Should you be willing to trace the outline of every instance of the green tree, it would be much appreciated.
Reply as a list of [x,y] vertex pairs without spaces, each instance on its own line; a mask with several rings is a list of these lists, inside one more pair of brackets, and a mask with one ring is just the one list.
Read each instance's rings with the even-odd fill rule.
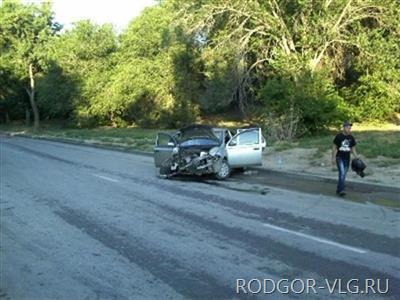
[[18,119],[22,118],[25,112],[27,100],[26,93],[22,88],[17,78],[14,77],[12,70],[4,68],[0,68],[0,119],[6,123],[15,118]]
[[51,10],[51,6],[47,1],[40,5],[30,4],[25,5],[13,0],[4,0],[0,7],[0,47],[1,51],[0,62],[0,66],[10,66],[14,75],[23,86],[29,97],[30,104],[34,115],[34,128],[38,129],[40,117],[35,95],[36,91],[35,86],[36,79],[42,70],[47,60],[46,46],[48,42],[60,29],[57,23],[53,23],[53,14]]
[[[111,24],[97,25],[86,20],[76,23],[74,27],[60,36],[59,38],[55,39],[51,46],[51,57],[54,62],[52,72],[54,79],[46,78],[60,87],[59,100],[66,104],[63,109],[70,111],[69,116],[76,125],[81,126],[86,126],[95,125],[102,122],[102,118],[95,109],[96,103],[98,103],[104,95],[106,87],[110,80],[116,62],[113,58],[118,46],[116,34]],[[47,103],[51,102],[48,95]],[[67,107],[71,105],[72,111]]]
[[162,5],[145,10],[143,14],[131,22],[126,31],[121,34],[119,51],[115,57],[116,67],[112,72],[110,81],[106,88],[92,107],[92,111],[109,119],[114,125],[132,123],[143,126],[152,127],[156,126],[171,127],[180,126],[192,122],[197,114],[197,88],[195,55],[190,44],[191,39],[186,37],[180,28],[174,25],[175,12],[167,6]]
[[[175,0],[176,9],[180,10],[181,22],[187,26],[188,31],[200,36],[202,53],[206,65],[205,74],[208,66],[219,68],[218,64],[209,64],[208,57],[221,57],[214,62],[222,61],[225,53],[233,53],[231,62],[237,78],[234,87],[235,91],[231,93],[232,100],[244,111],[247,107],[255,109],[271,104],[270,97],[266,95],[265,91],[273,92],[270,87],[276,86],[276,82],[269,83],[268,81],[292,82],[296,86],[308,86],[307,90],[320,91],[321,95],[314,95],[317,100],[315,108],[319,106],[332,109],[331,116],[340,114],[343,102],[337,92],[340,82],[344,82],[349,70],[356,59],[369,50],[359,39],[361,34],[371,31],[371,23],[376,24],[373,29],[382,31],[389,30],[386,17],[396,1],[366,0],[314,1],[260,0],[241,1],[237,0],[195,1],[187,1]],[[286,93],[280,100],[283,106],[289,106],[293,98]],[[311,112],[302,109],[300,119],[308,120]],[[308,122],[310,129],[320,127]],[[318,83],[323,75],[324,88]],[[330,96],[335,88],[334,97],[326,97],[327,92]],[[329,104],[336,102],[340,100],[336,107]],[[277,106],[273,105],[265,110],[272,109]],[[392,19],[399,19],[398,13]],[[328,99],[337,99],[332,102]]]
[[385,6],[385,14],[380,23],[369,20],[364,25],[368,27],[368,31],[360,32],[357,38],[359,43],[366,50],[353,57],[352,64],[347,70],[349,82],[343,90],[343,93],[354,109],[355,113],[355,117],[361,120],[389,120],[394,112],[400,112],[400,33],[400,8],[397,3],[391,1],[382,2]]
[[51,119],[68,120],[72,116],[74,109],[74,100],[79,96],[77,83],[74,79],[67,75],[64,71],[56,62],[52,61],[46,69],[46,71],[37,78],[37,92],[38,96],[37,98],[38,106],[41,112],[42,119]]
[[[315,132],[332,125],[337,125],[338,120],[348,118],[348,112],[345,108],[345,104],[343,99],[333,85],[329,76],[321,71],[314,74],[308,73],[304,73],[295,80],[291,78],[278,77],[269,79],[263,87],[259,91],[258,97],[264,105],[261,111],[263,115],[272,117],[276,116],[283,122],[299,122],[298,133]],[[290,115],[292,119],[288,120],[287,115]],[[285,124],[277,124],[282,127]]]

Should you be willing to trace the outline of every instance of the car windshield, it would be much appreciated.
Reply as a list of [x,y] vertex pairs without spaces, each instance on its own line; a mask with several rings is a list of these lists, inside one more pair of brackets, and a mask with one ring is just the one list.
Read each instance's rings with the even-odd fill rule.
[[223,140],[224,135],[224,131],[220,129],[215,129],[214,127],[213,131],[214,135],[221,141]]

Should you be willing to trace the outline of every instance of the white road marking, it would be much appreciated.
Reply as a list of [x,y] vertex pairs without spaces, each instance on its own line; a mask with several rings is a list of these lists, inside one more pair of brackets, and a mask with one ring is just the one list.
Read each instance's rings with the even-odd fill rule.
[[109,181],[114,182],[118,182],[118,180],[104,176],[96,174],[92,174],[93,176]]
[[349,246],[335,242],[321,238],[320,238],[306,234],[290,230],[277,226],[276,226],[269,224],[263,223],[263,226],[273,229],[289,233],[306,238],[322,243],[323,243],[341,248],[355,252],[362,254],[364,254],[368,252],[365,250]]

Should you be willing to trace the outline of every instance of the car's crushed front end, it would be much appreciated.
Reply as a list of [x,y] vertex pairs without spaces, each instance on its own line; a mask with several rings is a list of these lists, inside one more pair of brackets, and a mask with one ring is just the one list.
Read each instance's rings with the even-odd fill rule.
[[214,134],[209,126],[194,125],[183,129],[177,132],[174,136],[176,144],[172,151],[172,156],[164,161],[161,167],[160,172],[161,175],[170,176],[181,174],[192,174],[197,175],[212,174],[216,173],[220,170],[225,153],[224,145]]
[[187,173],[199,175],[215,173],[219,171],[223,157],[220,153],[220,147],[212,147],[209,151],[205,151],[194,149],[181,149],[176,157],[175,162],[175,166],[179,172],[183,173]]

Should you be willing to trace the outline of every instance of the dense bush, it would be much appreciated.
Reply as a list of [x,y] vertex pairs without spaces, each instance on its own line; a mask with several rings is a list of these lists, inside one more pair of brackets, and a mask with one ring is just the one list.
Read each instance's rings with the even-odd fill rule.
[[69,119],[74,109],[74,105],[73,100],[78,96],[78,92],[76,88],[76,83],[64,73],[62,68],[52,63],[47,73],[37,79],[37,83],[38,105],[40,109],[42,119]]
[[315,74],[305,73],[297,79],[275,77],[267,80],[265,84],[260,90],[258,97],[262,104],[263,109],[262,114],[283,118],[287,117],[286,115],[294,114],[298,124],[297,127],[299,133],[308,130],[312,132],[322,129],[327,126],[334,125],[340,120],[348,118],[345,108],[344,100],[338,94],[328,77],[323,74],[317,73]]

